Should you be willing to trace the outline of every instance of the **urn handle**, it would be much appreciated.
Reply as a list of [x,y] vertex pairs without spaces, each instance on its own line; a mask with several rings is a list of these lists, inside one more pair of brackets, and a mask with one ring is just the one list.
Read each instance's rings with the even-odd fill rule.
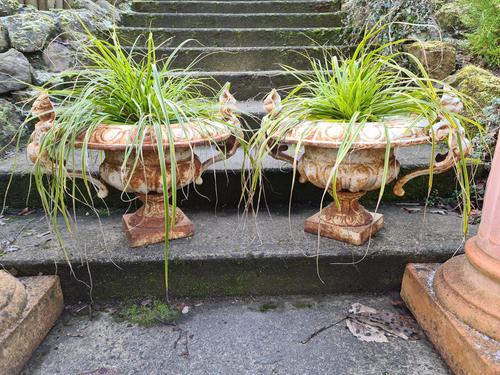
[[[432,171],[433,174],[440,174],[446,172],[459,162],[462,157],[466,157],[470,155],[472,151],[471,141],[467,139],[464,128],[460,124],[459,119],[455,119],[457,126],[453,127],[446,118],[440,118],[442,119],[431,127],[431,131],[436,141],[448,140],[448,152],[442,161],[434,160]],[[427,167],[418,169],[398,179],[395,184],[392,192],[397,196],[401,197],[405,195],[404,185],[411,180],[419,176],[431,174],[431,168]],[[457,113],[461,112],[463,108],[463,104],[456,96],[448,94],[444,94],[440,103],[450,111]]]
[[232,125],[237,134],[233,134],[225,141],[224,145],[220,147],[220,152],[202,163],[201,170],[201,174],[212,165],[220,161],[225,160],[235,154],[240,145],[239,139],[243,138],[243,133],[240,127],[240,123],[233,111],[237,102],[233,95],[229,91],[229,83],[226,84],[219,98],[219,111],[223,119]]
[[[41,92],[33,104],[32,109],[32,114],[40,119],[35,126],[35,130],[31,134],[29,143],[27,147],[27,155],[29,160],[33,163],[39,163],[45,172],[51,174],[55,167],[55,163],[46,150],[41,150],[41,146],[44,136],[53,126],[55,118],[54,106],[46,92]],[[72,170],[67,170],[67,176],[73,178],[85,178],[93,184],[97,189],[97,196],[104,199],[108,194],[108,190],[104,182],[98,176],[88,173],[84,174],[82,171]]]

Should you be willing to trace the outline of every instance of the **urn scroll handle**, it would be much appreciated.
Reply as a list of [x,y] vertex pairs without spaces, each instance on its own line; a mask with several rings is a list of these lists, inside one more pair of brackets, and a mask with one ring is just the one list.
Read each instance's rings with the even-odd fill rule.
[[[270,93],[269,93],[264,100],[264,108],[268,115],[266,115],[270,118],[277,116],[281,111],[282,107],[281,102],[281,98],[279,94],[276,89],[272,89]],[[270,146],[271,155],[276,159],[287,162],[293,165],[297,161],[289,154],[285,152],[288,150],[288,145],[277,144]]]
[[[40,163],[45,172],[50,174],[54,167],[54,160],[52,160],[47,151],[42,151],[41,146],[44,135],[52,128],[55,118],[54,106],[46,92],[41,92],[33,104],[32,109],[32,114],[40,119],[35,126],[35,130],[31,134],[29,143],[27,147],[27,156],[32,163]],[[97,196],[104,199],[108,194],[108,189],[104,183],[99,177],[88,173],[86,174],[80,171],[68,170],[67,173],[68,177],[86,179],[92,183],[97,189]]]
[[[436,141],[443,141],[448,139],[448,152],[443,160],[434,163],[432,170],[432,174],[440,174],[446,172],[459,162],[462,157],[466,157],[471,154],[472,150],[471,142],[466,137],[465,131],[457,119],[457,126],[453,127],[446,118],[441,118],[441,120],[432,126],[431,130]],[[431,168],[425,167],[416,170],[398,179],[393,188],[393,193],[397,196],[401,197],[405,195],[404,185],[411,180],[419,176],[428,175],[431,173]],[[448,94],[444,94],[441,100],[441,104],[451,112],[460,113],[464,107],[460,99],[453,95]]]
[[222,119],[234,126],[238,133],[237,135],[233,134],[229,137],[221,148],[220,153],[208,159],[202,163],[201,171],[203,172],[209,168],[212,165],[220,161],[225,160],[235,154],[240,145],[239,138],[243,138],[243,133],[240,127],[240,123],[233,111],[237,102],[233,95],[229,91],[227,83],[219,98],[219,111],[222,116]]

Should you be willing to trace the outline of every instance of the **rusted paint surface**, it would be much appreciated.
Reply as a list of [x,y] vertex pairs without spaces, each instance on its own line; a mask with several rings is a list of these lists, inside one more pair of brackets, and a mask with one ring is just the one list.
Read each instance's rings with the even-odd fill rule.
[[[165,217],[164,200],[162,194],[150,194],[146,195],[138,195],[138,198],[143,202],[143,206],[134,213],[123,215],[123,225],[131,247],[137,247],[153,243],[161,242],[165,240]],[[169,239],[177,239],[192,236],[194,233],[194,225],[184,213],[180,209],[176,207],[174,227],[169,230]],[[172,218],[172,209],[170,206],[169,218]]]

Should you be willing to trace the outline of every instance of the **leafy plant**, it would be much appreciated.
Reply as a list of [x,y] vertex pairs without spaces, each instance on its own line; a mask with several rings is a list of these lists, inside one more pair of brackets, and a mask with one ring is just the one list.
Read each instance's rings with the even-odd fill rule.
[[[284,69],[294,75],[299,83],[281,103],[281,112],[265,118],[261,127],[249,141],[249,145],[254,151],[250,160],[253,170],[247,181],[247,192],[251,196],[261,194],[262,162],[271,149],[278,147],[281,141],[289,131],[306,120],[326,119],[330,121],[347,123],[343,140],[339,147],[335,164],[332,168],[330,188],[337,205],[340,204],[336,195],[336,173],[338,166],[347,155],[364,125],[370,121],[379,121],[392,116],[411,114],[415,116],[414,124],[424,119],[431,125],[441,119],[446,119],[452,128],[458,129],[461,123],[469,122],[479,127],[475,121],[451,111],[440,103],[443,94],[451,94],[461,98],[467,105],[467,99],[454,89],[447,87],[441,82],[430,78],[418,59],[406,53],[397,51],[397,47],[407,40],[402,39],[385,43],[381,45],[377,43],[379,34],[389,26],[377,24],[373,28],[368,29],[351,57],[337,57],[335,52],[324,47],[322,59],[305,56],[309,61],[312,73],[306,74],[287,65]],[[467,230],[467,217],[470,211],[470,194],[469,173],[467,167],[468,160],[464,154],[464,144],[462,138],[458,141],[461,157],[456,166],[462,197],[464,212],[463,230]],[[379,197],[379,202],[382,197],[387,176],[390,153],[390,143],[388,140],[386,148],[383,179]],[[408,57],[418,68],[418,74],[412,71],[399,62]],[[432,188],[432,173],[435,144],[434,137],[430,164],[429,195]],[[293,152],[293,164],[295,176],[300,146],[300,140]],[[457,131],[457,136],[461,138],[461,133]],[[303,134],[308,131],[305,127]]]
[[156,299],[154,299],[147,304],[132,302],[130,302],[121,307],[121,308],[116,314],[117,319],[123,321],[128,321],[141,326],[149,327],[161,323],[163,324],[172,322],[179,318],[182,314],[176,308]]
[[[147,133],[154,135],[156,150],[161,168],[165,213],[172,209],[172,215],[165,218],[165,285],[168,300],[168,286],[169,229],[175,225],[176,196],[177,186],[175,150],[171,126],[178,123],[184,132],[188,123],[206,124],[208,120],[222,123],[239,138],[240,131],[234,125],[223,120],[218,111],[215,93],[205,81],[189,74],[197,59],[184,69],[175,69],[171,67],[180,48],[189,41],[182,43],[167,57],[158,59],[152,33],[147,39],[146,52],[140,52],[136,43],[129,52],[120,45],[117,35],[114,30],[108,39],[104,40],[88,33],[89,43],[85,48],[83,61],[90,61],[83,70],[64,74],[64,84],[57,84],[44,88],[56,104],[54,111],[55,119],[53,125],[41,140],[39,158],[35,161],[34,176],[35,184],[42,201],[43,207],[68,261],[68,257],[57,218],[61,216],[69,233],[73,236],[71,211],[75,210],[77,201],[87,206],[99,217],[98,211],[94,208],[95,190],[93,186],[94,180],[90,177],[88,165],[90,156],[88,147],[89,137],[99,124],[133,124],[137,132],[125,151],[124,166],[129,161],[133,161],[133,169],[130,178],[142,159],[142,145]],[[83,178],[83,187],[77,184],[75,175],[71,170],[79,170]],[[167,181],[167,173],[171,174],[172,187],[169,192]],[[166,152],[170,153],[170,168],[166,163]],[[205,96],[201,92],[209,92],[212,96]],[[79,146],[77,138],[84,136]],[[51,158],[48,166],[45,157]],[[170,194],[173,202],[169,202]]]
[[472,31],[468,35],[470,45],[472,52],[483,57],[489,64],[496,67],[500,67],[500,0],[459,0],[465,10],[463,17],[463,21]]

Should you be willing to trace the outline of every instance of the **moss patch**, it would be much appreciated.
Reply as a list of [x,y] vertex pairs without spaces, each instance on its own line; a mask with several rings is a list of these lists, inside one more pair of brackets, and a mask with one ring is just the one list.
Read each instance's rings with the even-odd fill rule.
[[278,308],[278,305],[272,302],[268,302],[261,304],[259,307],[259,311],[262,312],[266,312],[272,310],[274,310]]
[[148,303],[144,303],[144,301],[138,302],[128,302],[123,305],[120,310],[116,313],[115,317],[117,321],[127,321],[142,326],[148,327],[160,324],[171,323],[180,317],[180,312],[175,308],[155,298]]
[[450,79],[450,83],[457,88],[464,94],[469,96],[475,100],[479,109],[482,109],[490,105],[494,99],[500,97],[500,78],[487,70],[478,67],[473,65],[467,65],[459,71],[457,73],[454,77]]

